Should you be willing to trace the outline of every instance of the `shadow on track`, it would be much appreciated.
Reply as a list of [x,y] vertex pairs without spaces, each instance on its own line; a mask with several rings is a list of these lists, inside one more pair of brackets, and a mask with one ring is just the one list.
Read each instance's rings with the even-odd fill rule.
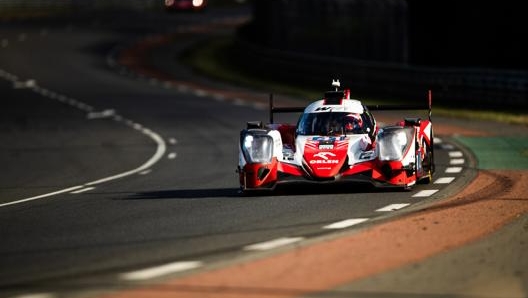
[[129,200],[158,199],[195,199],[218,198],[232,198],[255,197],[262,197],[271,196],[275,197],[284,196],[292,196],[301,195],[305,196],[314,195],[343,194],[366,193],[399,192],[403,190],[396,188],[379,188],[375,187],[370,184],[322,184],[300,183],[294,183],[290,184],[283,184],[278,186],[274,189],[255,190],[242,192],[237,188],[222,188],[200,189],[176,189],[138,192],[122,199]]
[[214,188],[210,189],[177,189],[169,190],[149,191],[136,193],[129,196],[123,199],[132,199],[130,200],[139,199],[184,199],[207,198],[236,197],[240,196],[237,188]]

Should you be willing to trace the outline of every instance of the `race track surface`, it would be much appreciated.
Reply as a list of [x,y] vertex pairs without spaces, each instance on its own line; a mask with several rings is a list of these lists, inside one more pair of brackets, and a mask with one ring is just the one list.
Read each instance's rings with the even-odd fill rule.
[[[0,87],[4,108],[0,110],[0,148],[4,169],[0,182],[1,260],[0,273],[0,296],[7,297],[156,297],[524,297],[528,296],[527,219],[527,127],[435,117],[437,172],[431,185],[419,185],[410,192],[381,191],[367,187],[322,188],[312,187],[289,187],[274,195],[247,197],[239,195],[236,172],[238,132],[248,120],[267,120],[267,92],[223,84],[197,75],[177,62],[176,55],[190,45],[214,34],[232,34],[235,27],[249,17],[247,9],[235,10],[211,10],[199,15],[126,14],[84,19],[7,23],[0,32]],[[304,100],[278,95],[276,101],[286,105],[296,105]],[[390,113],[377,115],[382,122],[391,122],[401,116]]]

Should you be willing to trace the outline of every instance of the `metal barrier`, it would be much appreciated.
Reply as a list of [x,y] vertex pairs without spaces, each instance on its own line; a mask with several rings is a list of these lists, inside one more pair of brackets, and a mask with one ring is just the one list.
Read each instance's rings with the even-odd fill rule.
[[423,100],[428,89],[432,90],[435,102],[446,106],[476,108],[527,109],[528,105],[528,71],[515,71],[488,69],[440,68],[417,67],[409,65],[394,63],[379,63],[368,61],[314,55],[285,51],[262,47],[251,43],[238,37],[234,51],[240,67],[245,67],[247,71],[256,72],[283,81],[306,86],[327,87],[329,79],[338,78],[347,86],[352,87],[352,93],[371,96],[390,98],[399,100],[406,99],[410,101]]
[[4,12],[17,11],[21,10],[25,11],[32,10],[43,10],[70,9],[96,9],[123,8],[137,10],[141,10],[158,7],[162,6],[162,1],[154,0],[128,0],[124,1],[120,0],[2,0],[0,3],[0,15]]

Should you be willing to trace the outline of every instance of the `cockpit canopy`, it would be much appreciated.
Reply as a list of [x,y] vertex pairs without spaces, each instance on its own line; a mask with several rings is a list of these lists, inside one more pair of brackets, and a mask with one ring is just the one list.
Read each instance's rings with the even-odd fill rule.
[[363,119],[363,115],[355,113],[345,112],[327,112],[323,113],[304,113],[299,119],[297,127],[297,135],[315,135],[330,136],[352,134],[364,134],[369,132],[367,125],[363,125],[369,120]]
[[296,135],[317,136],[331,136],[353,134],[367,134],[373,139],[376,124],[367,107],[358,100],[350,98],[350,89],[338,90],[339,85],[339,81],[333,81],[332,86],[336,87],[336,91],[329,91],[325,93],[323,98],[313,102],[305,108],[297,123]]

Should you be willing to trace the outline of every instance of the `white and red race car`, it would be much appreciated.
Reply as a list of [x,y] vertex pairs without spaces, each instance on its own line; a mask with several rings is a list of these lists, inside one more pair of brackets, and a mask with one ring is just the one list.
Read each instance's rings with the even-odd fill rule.
[[[359,100],[350,98],[350,89],[339,90],[340,85],[339,81],[333,81],[334,91],[327,91],[323,98],[312,103],[306,107],[274,107],[270,96],[270,123],[265,125],[260,121],[247,122],[247,128],[240,131],[238,172],[241,191],[245,193],[254,190],[272,190],[279,184],[293,181],[297,182],[330,183],[341,181],[367,181],[376,186],[392,186],[410,190],[417,182],[430,183],[434,172],[433,137],[433,128],[431,120],[431,92],[429,91],[427,105],[416,106],[412,105],[366,106]],[[370,110],[415,110],[418,109],[429,110],[428,119],[412,118],[405,118],[393,125],[379,127]],[[273,114],[278,113],[295,113],[301,113],[296,124],[273,124]]]
[[204,10],[207,6],[207,0],[166,0],[164,1],[165,9],[168,11],[200,11]]

